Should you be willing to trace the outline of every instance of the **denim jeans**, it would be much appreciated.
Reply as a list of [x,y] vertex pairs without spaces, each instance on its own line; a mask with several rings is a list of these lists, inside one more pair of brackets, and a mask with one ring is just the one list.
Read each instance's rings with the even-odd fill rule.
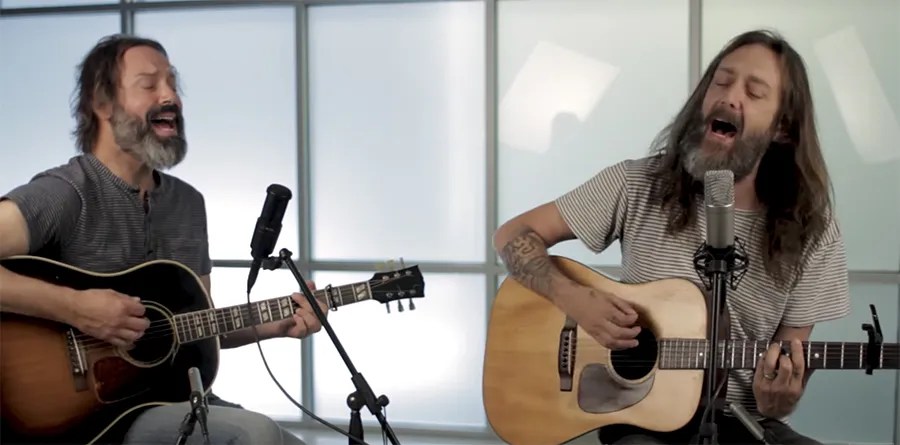
[[[306,445],[299,438],[281,427],[274,421],[263,415],[223,401],[210,399],[207,423],[210,444],[237,445],[263,444],[270,445]],[[182,421],[189,410],[189,404],[185,403],[150,408],[140,414],[127,431],[123,445],[172,445],[176,443]],[[192,434],[184,445],[200,445],[204,443],[200,425],[196,424]]]
[[[614,425],[603,428],[599,431],[600,442],[605,445],[654,445],[658,444],[675,445],[688,445],[696,443],[695,437],[699,428],[699,416],[695,416],[686,426],[676,431],[665,433],[652,432],[625,425]],[[722,445],[736,445],[759,444],[763,443],[754,438],[747,428],[736,418],[718,411],[716,415],[716,421],[718,433],[718,443]],[[771,435],[770,444],[789,445],[822,445],[818,441],[798,433],[786,424],[774,419],[766,419],[758,423]]]

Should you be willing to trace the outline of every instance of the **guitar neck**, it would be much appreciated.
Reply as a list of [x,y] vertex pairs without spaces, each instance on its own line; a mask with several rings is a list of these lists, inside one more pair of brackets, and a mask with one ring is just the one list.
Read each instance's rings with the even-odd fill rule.
[[[847,342],[803,341],[804,361],[806,369],[866,369],[868,365],[869,343]],[[690,339],[664,339],[659,341],[659,366],[663,369],[708,369],[708,340]],[[770,342],[766,341],[740,340],[730,340],[718,342],[716,362],[719,369],[755,369],[759,358],[765,354]],[[896,343],[883,343],[875,352],[877,364],[874,368],[887,369],[900,369],[900,346]],[[784,348],[790,351],[790,345],[785,342]]]
[[[196,311],[176,315],[174,319],[178,340],[182,344],[206,339],[235,332],[249,327],[292,317],[298,305],[289,295],[270,299],[227,307]],[[338,307],[371,299],[373,294],[369,281],[360,282],[317,290],[312,293],[319,302],[330,302],[329,307]]]

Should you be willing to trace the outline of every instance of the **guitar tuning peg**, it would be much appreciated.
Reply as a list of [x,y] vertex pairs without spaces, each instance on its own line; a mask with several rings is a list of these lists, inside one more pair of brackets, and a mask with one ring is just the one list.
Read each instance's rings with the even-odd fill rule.
[[412,311],[416,309],[416,307],[413,300],[411,298],[407,301],[409,301],[409,309]]
[[402,301],[400,300],[397,301],[398,308],[398,312],[403,312],[404,310],[404,306],[403,308]]
[[386,310],[389,315],[391,312],[390,306],[389,302],[385,304]]

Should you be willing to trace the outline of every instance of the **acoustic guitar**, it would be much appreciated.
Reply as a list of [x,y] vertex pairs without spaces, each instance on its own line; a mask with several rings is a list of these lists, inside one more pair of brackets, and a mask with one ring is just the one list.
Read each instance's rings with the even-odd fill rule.
[[[132,348],[126,350],[88,336],[67,325],[5,312],[0,320],[0,406],[6,443],[9,434],[42,443],[59,440],[69,443],[91,443],[106,438],[117,422],[150,406],[187,401],[190,393],[188,369],[196,366],[200,371],[204,387],[208,393],[217,373],[219,360],[219,336],[264,323],[290,318],[298,307],[290,295],[222,308],[215,308],[199,277],[182,263],[165,260],[150,261],[116,273],[95,273],[41,257],[18,256],[0,260],[0,265],[16,273],[76,289],[107,288],[142,299],[150,326]],[[314,291],[315,296],[333,310],[345,305],[371,300],[383,303],[424,297],[424,280],[417,265],[396,270],[375,273],[370,280]]]
[[[628,424],[654,431],[672,431],[685,425],[694,415],[700,403],[704,385],[704,370],[708,367],[707,308],[704,293],[696,284],[684,279],[666,279],[640,284],[625,284],[610,279],[582,264],[564,257],[552,256],[552,260],[567,276],[580,284],[613,293],[631,303],[639,313],[639,346],[626,350],[612,351],[602,346],[547,299],[508,277],[499,288],[490,314],[483,370],[483,396],[488,422],[501,439],[515,445],[560,444],[607,425]],[[900,368],[900,348],[897,343],[883,344],[876,317],[876,326],[864,325],[871,341],[863,343],[810,341],[803,344],[806,366],[810,369],[896,369]],[[716,364],[719,369],[754,369],[770,341],[729,340],[719,342]]]

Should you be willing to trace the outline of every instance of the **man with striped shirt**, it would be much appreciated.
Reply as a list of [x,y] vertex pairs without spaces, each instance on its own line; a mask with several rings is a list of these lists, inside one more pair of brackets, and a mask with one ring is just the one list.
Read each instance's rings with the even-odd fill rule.
[[[565,240],[578,239],[595,254],[619,240],[623,255],[621,280],[630,284],[672,277],[687,278],[701,286],[692,261],[694,252],[705,240],[705,216],[701,205],[705,171],[727,169],[735,175],[735,235],[742,241],[751,265],[736,291],[729,289],[724,320],[731,339],[773,339],[756,370],[731,370],[725,392],[726,401],[740,403],[783,444],[813,444],[817,442],[794,431],[785,422],[796,407],[811,373],[805,370],[800,342],[808,339],[815,324],[845,316],[849,311],[848,277],[843,243],[831,204],[829,179],[816,133],[810,88],[802,59],[788,43],[775,33],[754,30],[735,37],[713,60],[698,85],[671,124],[657,138],[652,156],[616,163],[555,200],[539,206],[508,221],[495,234],[494,244],[513,278],[552,301],[606,347],[617,349],[637,346],[637,313],[624,299],[579,285],[564,275],[549,261],[547,248]],[[690,443],[698,432],[700,409],[693,420],[676,432],[660,434],[620,425],[600,429],[601,443]],[[717,416],[720,443],[758,443],[735,418],[726,413]],[[791,355],[783,355],[775,341],[784,341]]]
[[[42,256],[97,273],[122,271],[152,259],[178,260],[197,274],[210,293],[210,262],[204,196],[186,182],[160,171],[177,165],[185,156],[187,147],[181,101],[177,92],[176,74],[163,47],[154,40],[115,35],[101,40],[87,55],[81,65],[74,112],[77,122],[75,134],[81,154],[62,165],[37,174],[31,181],[0,197],[0,258],[23,254]],[[0,267],[0,308],[5,311],[66,323],[91,336],[118,346],[126,346],[143,337],[149,324],[139,298],[101,289],[75,290],[24,277]],[[248,444],[302,444],[300,440],[264,416],[211,397],[208,424],[211,443]],[[104,443],[120,441],[137,444],[175,444],[183,417],[189,410],[187,403],[147,409],[131,424],[115,424],[116,434],[104,437]],[[258,326],[259,338],[304,337],[322,328],[305,298],[296,292],[292,297],[300,306],[293,318]],[[255,341],[253,330],[247,329],[220,339],[223,348],[239,347]],[[188,443],[202,443],[199,427]]]

